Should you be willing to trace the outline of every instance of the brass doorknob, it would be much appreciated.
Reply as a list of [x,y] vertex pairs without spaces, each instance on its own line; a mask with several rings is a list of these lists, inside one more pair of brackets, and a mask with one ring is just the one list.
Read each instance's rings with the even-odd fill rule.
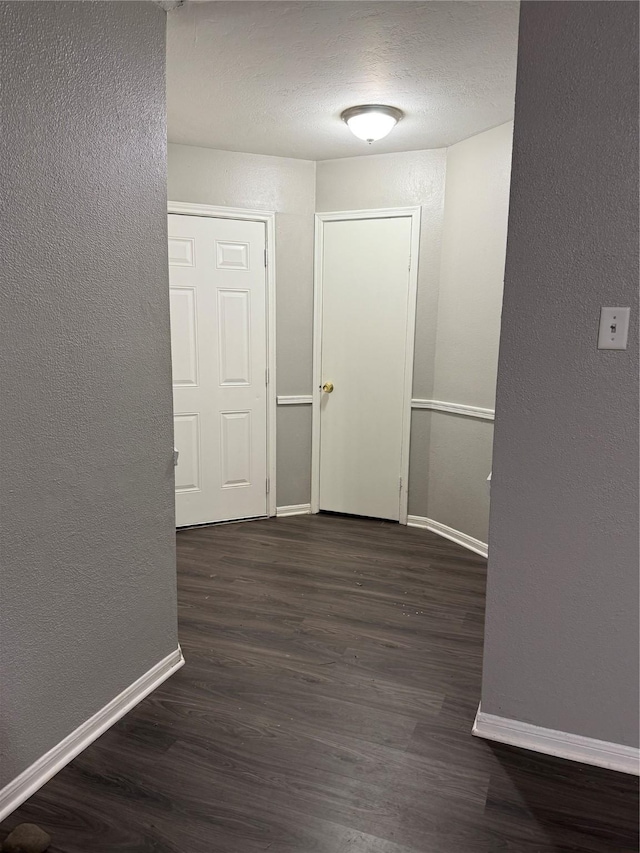
[[334,386],[332,382],[327,382],[322,386],[322,390],[326,393],[330,394],[334,390]]

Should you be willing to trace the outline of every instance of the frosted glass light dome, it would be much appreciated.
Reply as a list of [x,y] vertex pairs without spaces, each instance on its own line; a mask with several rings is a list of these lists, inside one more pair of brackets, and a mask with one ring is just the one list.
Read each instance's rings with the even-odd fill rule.
[[369,143],[379,140],[387,136],[403,116],[402,111],[394,107],[383,105],[361,105],[346,109],[341,116],[353,134],[358,138]]

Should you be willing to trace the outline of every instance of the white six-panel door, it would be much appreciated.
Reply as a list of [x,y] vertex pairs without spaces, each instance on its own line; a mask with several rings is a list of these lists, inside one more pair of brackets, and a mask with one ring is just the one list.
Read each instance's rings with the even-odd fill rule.
[[175,445],[179,455],[175,473],[177,526],[263,516],[267,514],[267,397],[266,390],[267,344],[265,248],[265,223],[186,215],[170,214],[168,218]]
[[332,392],[320,391],[319,411],[319,509],[396,520],[401,516],[403,453],[408,454],[407,418],[410,395],[415,302],[410,265],[415,216],[379,217],[321,221],[321,269],[319,286],[321,321],[317,328],[321,339],[319,384],[333,383]]

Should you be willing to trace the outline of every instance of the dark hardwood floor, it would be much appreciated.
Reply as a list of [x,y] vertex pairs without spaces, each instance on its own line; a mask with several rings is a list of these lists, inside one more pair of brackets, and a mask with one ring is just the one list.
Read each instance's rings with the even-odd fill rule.
[[190,530],[178,534],[180,636],[187,665],[97,741],[4,822],[0,838],[19,822],[34,821],[53,835],[52,853],[105,853],[109,851],[193,853],[478,853],[573,851],[577,853],[630,853],[637,850],[638,779],[477,740],[470,733],[480,691],[485,573],[485,560],[427,532],[369,520],[324,516],[289,518]]

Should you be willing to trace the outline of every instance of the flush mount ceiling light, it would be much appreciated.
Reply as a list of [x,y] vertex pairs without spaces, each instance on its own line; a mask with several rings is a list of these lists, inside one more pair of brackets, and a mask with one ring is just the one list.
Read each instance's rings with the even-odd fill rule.
[[384,105],[371,104],[351,107],[342,112],[341,118],[347,125],[353,134],[360,139],[371,143],[387,136],[403,116],[403,112],[397,108]]

